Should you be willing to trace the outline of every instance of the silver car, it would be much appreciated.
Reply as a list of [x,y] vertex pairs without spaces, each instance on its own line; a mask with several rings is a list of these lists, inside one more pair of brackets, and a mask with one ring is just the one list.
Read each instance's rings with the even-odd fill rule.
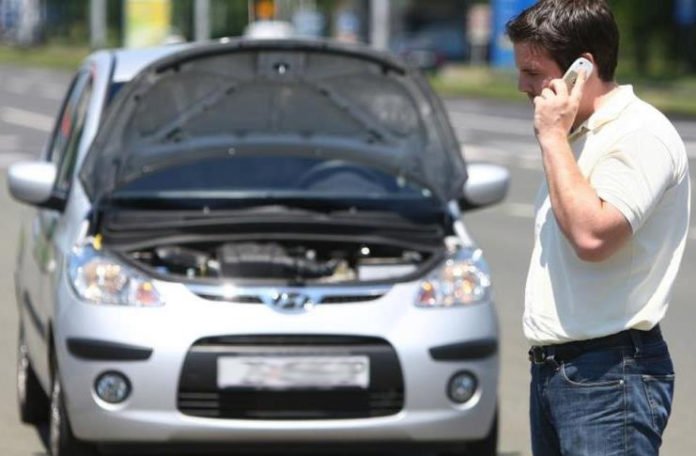
[[221,449],[319,447],[415,449],[457,454],[495,455],[497,435],[498,332],[489,271],[483,256],[464,228],[461,212],[502,201],[508,186],[507,170],[490,164],[466,164],[442,105],[417,71],[386,55],[366,48],[319,41],[248,41],[241,40],[140,50],[100,51],[87,58],[71,84],[51,138],[40,160],[13,164],[8,173],[11,195],[36,209],[21,230],[15,280],[20,319],[17,378],[21,419],[31,424],[49,419],[52,456],[92,455],[104,450],[132,454],[133,448],[201,452]]

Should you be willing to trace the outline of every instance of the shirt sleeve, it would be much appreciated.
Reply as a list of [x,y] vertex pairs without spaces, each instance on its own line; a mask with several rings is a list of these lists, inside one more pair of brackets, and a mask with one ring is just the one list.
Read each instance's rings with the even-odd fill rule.
[[598,163],[589,177],[591,185],[601,199],[617,208],[629,222],[634,233],[642,226],[660,200],[666,189],[673,185],[675,173],[675,165],[668,148],[654,133],[634,132],[618,141]]

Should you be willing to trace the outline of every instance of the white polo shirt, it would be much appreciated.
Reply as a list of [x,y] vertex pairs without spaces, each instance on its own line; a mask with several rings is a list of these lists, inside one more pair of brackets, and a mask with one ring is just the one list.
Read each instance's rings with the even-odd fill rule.
[[533,344],[543,345],[601,337],[631,328],[649,330],[664,317],[684,250],[689,227],[690,195],[688,160],[683,142],[674,127],[659,111],[636,97],[630,85],[617,88],[606,101],[569,139],[580,169],[600,198],[616,207],[630,223],[633,234],[629,241],[608,259],[601,262],[586,262],[580,259],[559,228],[552,210],[546,183],[542,184],[536,200],[535,241],[526,284],[523,324],[525,336]]

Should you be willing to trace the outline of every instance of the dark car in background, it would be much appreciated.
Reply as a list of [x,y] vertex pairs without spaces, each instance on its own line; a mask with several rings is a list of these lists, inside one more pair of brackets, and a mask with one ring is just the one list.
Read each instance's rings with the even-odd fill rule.
[[470,57],[470,50],[465,27],[458,21],[437,21],[428,23],[412,31],[397,35],[392,41],[390,47],[393,52],[422,69],[429,70],[436,70],[448,62],[467,62]]

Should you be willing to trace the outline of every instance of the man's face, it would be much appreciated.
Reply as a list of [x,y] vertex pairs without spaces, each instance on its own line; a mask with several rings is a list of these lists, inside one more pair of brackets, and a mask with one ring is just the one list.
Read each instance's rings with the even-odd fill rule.
[[530,100],[539,95],[544,88],[548,86],[549,82],[553,79],[562,77],[563,73],[556,63],[543,48],[524,42],[514,43],[514,50],[515,60],[518,71],[518,88],[521,92],[526,93]]

